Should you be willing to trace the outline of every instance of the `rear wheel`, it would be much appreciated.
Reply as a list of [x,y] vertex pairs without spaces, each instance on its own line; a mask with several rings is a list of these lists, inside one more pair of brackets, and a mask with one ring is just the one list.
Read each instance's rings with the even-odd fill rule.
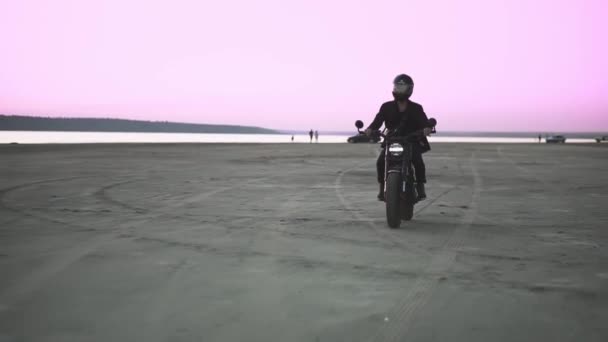
[[401,178],[400,174],[396,173],[389,173],[387,178],[386,187],[386,199],[385,197],[386,205],[386,212],[387,222],[390,228],[399,228],[401,219],[400,214],[400,188]]
[[402,200],[401,203],[400,214],[401,212],[401,219],[405,221],[408,221],[412,219],[414,214],[414,204],[411,202],[406,200]]

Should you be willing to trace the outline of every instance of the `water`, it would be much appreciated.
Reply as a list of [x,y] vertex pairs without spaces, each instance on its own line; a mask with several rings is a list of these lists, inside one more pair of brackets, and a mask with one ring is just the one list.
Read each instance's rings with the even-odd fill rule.
[[[55,144],[72,143],[291,143],[291,134],[217,134],[195,133],[172,133],[100,132],[69,132],[47,131],[0,131],[0,144],[6,144],[15,142],[21,144],[44,144],[51,143]],[[429,142],[464,143],[538,143],[537,138],[505,137],[462,137],[437,135],[429,138]],[[318,143],[345,143],[348,136],[342,135],[320,135]],[[308,135],[295,134],[293,143],[309,143],[310,139]],[[594,143],[594,139],[567,139],[567,143]]]

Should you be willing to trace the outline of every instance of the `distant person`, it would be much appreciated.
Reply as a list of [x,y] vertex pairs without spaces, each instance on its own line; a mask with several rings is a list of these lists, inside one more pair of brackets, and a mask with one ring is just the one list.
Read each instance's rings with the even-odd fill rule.
[[[425,186],[426,180],[426,172],[422,154],[430,150],[430,145],[426,137],[431,133],[432,129],[427,127],[428,119],[421,105],[410,100],[413,91],[414,85],[412,78],[404,74],[399,74],[393,81],[393,89],[392,94],[395,100],[386,102],[382,104],[378,113],[373,121],[365,131],[366,135],[371,136],[372,132],[378,131],[383,123],[388,130],[396,130],[401,135],[406,135],[415,131],[423,129],[425,137],[419,143],[413,145],[412,165],[414,165],[419,201],[426,198]],[[383,144],[383,148],[377,159],[377,179],[379,183],[379,187],[378,200],[384,201],[385,147]]]
[[291,138],[291,142],[294,142],[294,135],[292,135]]
[[538,136],[538,143],[541,143],[542,139],[542,135],[540,133]]
[[319,132],[317,131],[315,131],[315,139],[318,144]]
[[309,131],[310,141],[311,144],[312,142],[314,133],[312,129]]

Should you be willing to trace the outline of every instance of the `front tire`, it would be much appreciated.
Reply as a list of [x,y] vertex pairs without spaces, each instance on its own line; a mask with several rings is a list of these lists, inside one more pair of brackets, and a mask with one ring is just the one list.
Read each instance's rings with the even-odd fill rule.
[[387,178],[386,187],[386,199],[385,197],[386,205],[386,212],[387,222],[390,228],[399,228],[401,220],[400,211],[400,192],[401,178],[400,174],[396,173],[389,173]]

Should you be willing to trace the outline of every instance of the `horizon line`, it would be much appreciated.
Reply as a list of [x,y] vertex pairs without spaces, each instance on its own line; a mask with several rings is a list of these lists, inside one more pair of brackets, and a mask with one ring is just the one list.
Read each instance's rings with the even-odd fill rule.
[[[118,120],[142,122],[149,122],[194,125],[245,127],[250,127],[278,131],[279,133],[290,134],[303,133],[308,134],[309,129],[304,130],[289,128],[271,128],[267,127],[238,124],[224,124],[184,122],[163,120],[141,119],[120,118],[110,117],[92,117],[50,116],[19,114],[10,114],[0,113],[0,116],[9,116],[58,119],[100,120]],[[536,130],[532,131],[526,130],[474,130],[441,130],[440,133],[519,133],[540,134],[573,133],[586,133],[591,134],[604,133],[608,133],[608,128],[605,129],[592,131],[590,130]],[[328,129],[323,131],[329,133],[352,134],[357,130],[344,130]],[[323,130],[316,130],[321,133]]]

